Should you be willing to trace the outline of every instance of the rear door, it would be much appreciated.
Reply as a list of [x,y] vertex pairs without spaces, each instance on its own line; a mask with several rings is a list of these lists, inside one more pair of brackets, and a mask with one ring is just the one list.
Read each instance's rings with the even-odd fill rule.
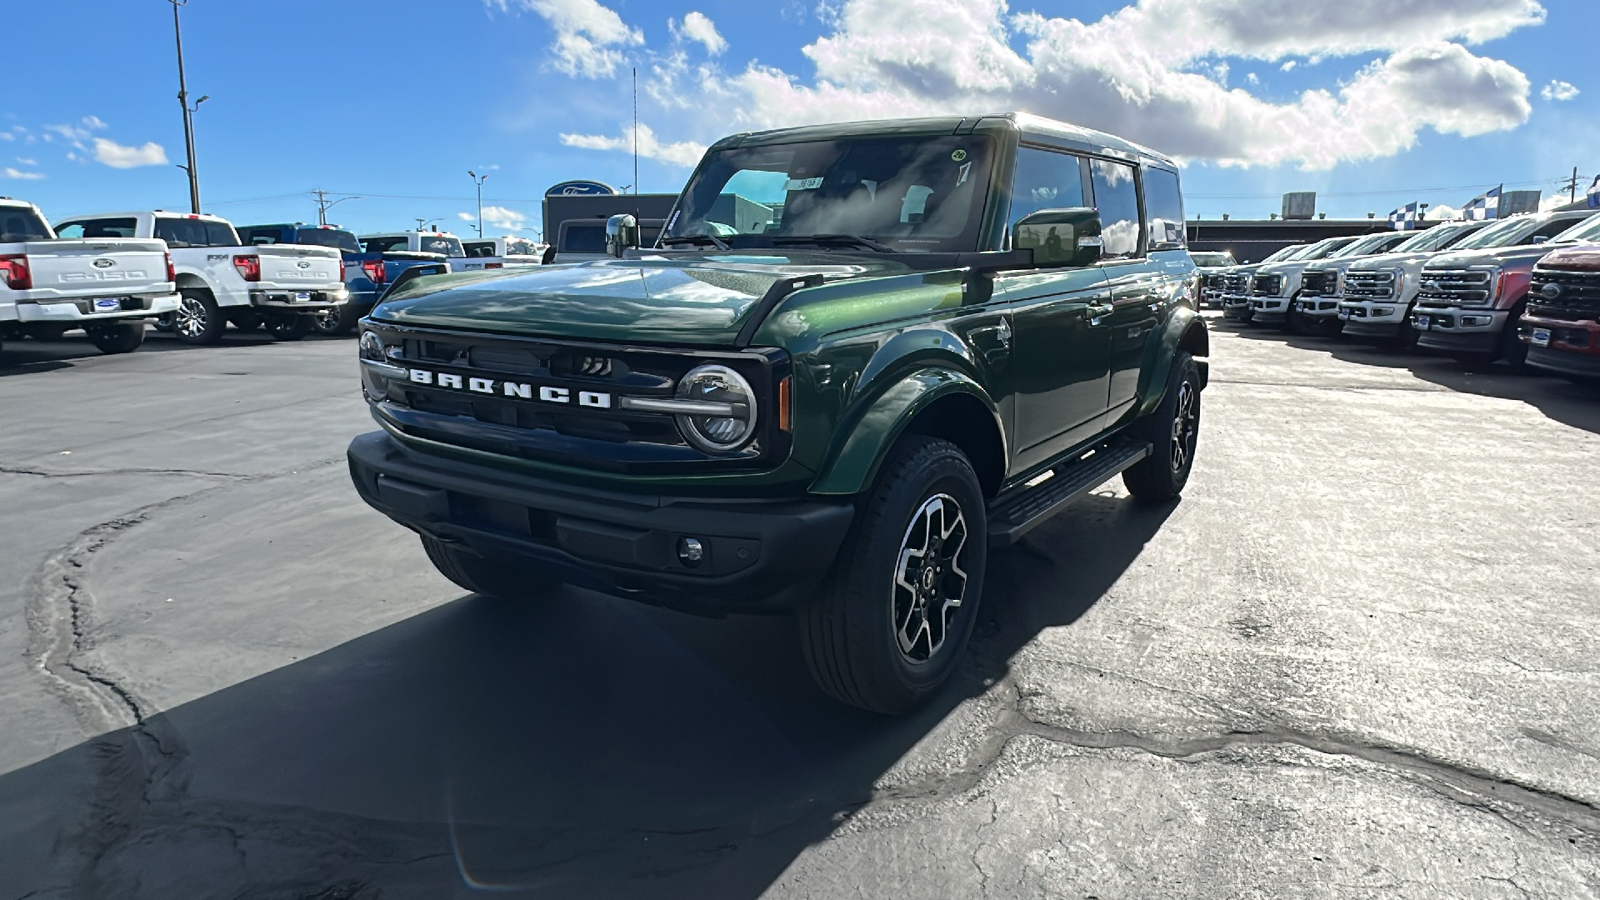
[[[1001,324],[1012,345],[1010,361],[996,387],[1010,397],[1015,470],[1026,469],[1047,461],[1095,435],[1106,410],[1111,345],[1109,331],[1100,324],[1111,300],[1104,273],[1098,266],[1076,268],[1049,268],[995,275],[994,299],[1005,314]],[[1087,205],[1086,162],[1082,157],[1046,148],[1023,145],[1018,151],[1008,222],[1014,224],[1024,216],[1046,209],[1082,208]]]
[[[1115,420],[1138,400],[1139,381],[1162,315],[1181,284],[1181,274],[1193,268],[1185,253],[1184,224],[1175,173],[1149,167],[1141,173],[1134,164],[1096,158],[1091,165],[1094,204],[1100,213],[1104,237],[1101,267],[1107,278],[1113,310],[1106,323],[1111,354],[1107,406],[1110,420]],[[1145,189],[1151,208],[1141,211],[1141,186]],[[1168,261],[1176,271],[1168,272]]]

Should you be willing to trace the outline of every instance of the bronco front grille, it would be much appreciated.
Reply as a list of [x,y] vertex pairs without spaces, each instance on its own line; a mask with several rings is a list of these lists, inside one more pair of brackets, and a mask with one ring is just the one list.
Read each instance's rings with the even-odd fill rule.
[[[1600,272],[1581,272],[1536,268],[1533,273],[1528,296],[1530,314],[1549,318],[1577,321],[1600,319]],[[1546,292],[1552,284],[1554,296],[1549,296]]]
[[1493,273],[1487,270],[1453,269],[1429,270],[1425,269],[1421,276],[1421,288],[1418,295],[1418,304],[1425,306],[1451,306],[1460,305],[1481,306],[1485,304],[1493,288]]
[[[678,430],[674,414],[623,407],[622,398],[671,399],[680,379],[699,364],[716,363],[738,370],[757,393],[757,410],[774,408],[777,381],[789,373],[788,357],[778,351],[715,352],[642,349],[613,345],[396,327],[376,322],[372,326],[387,347],[386,366],[363,372],[379,420],[404,434],[486,452],[605,470],[652,471],[688,464],[734,466],[773,462],[788,454],[789,437],[774,427],[776,416],[757,416],[758,436],[740,452],[713,457],[689,445]],[[406,374],[420,371],[433,375],[425,382]],[[561,402],[545,402],[543,390],[548,388]],[[459,376],[448,385],[440,375]],[[532,394],[515,394],[508,385]],[[392,366],[399,374],[384,374]]]
[[1351,270],[1346,275],[1344,293],[1345,299],[1384,300],[1393,299],[1396,294],[1396,277],[1393,271],[1367,271]]

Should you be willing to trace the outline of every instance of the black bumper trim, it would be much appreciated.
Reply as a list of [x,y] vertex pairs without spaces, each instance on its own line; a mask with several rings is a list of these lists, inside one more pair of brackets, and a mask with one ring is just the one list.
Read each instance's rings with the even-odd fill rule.
[[[685,498],[608,492],[422,453],[406,447],[384,432],[355,437],[347,452],[352,479],[363,500],[401,525],[441,540],[459,543],[484,555],[508,555],[539,563],[564,581],[619,596],[696,612],[777,612],[792,608],[805,599],[828,572],[850,528],[856,508],[850,500]],[[701,540],[705,557],[693,567],[678,559],[678,542],[687,536]]]
[[1422,348],[1450,353],[1487,353],[1499,351],[1502,334],[1498,331],[1483,331],[1463,333],[1431,331],[1418,331],[1417,345]]
[[1573,375],[1582,377],[1600,379],[1600,355],[1588,354],[1566,350],[1529,346],[1526,360],[1529,365],[1566,375]]

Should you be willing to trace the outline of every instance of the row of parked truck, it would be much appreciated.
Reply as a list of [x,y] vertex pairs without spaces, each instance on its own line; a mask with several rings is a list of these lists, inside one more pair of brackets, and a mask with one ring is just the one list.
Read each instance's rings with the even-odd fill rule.
[[185,343],[215,343],[229,325],[240,330],[266,329],[275,339],[295,340],[315,331],[346,336],[407,269],[426,264],[441,272],[540,264],[543,247],[511,237],[464,241],[444,231],[404,231],[360,236],[331,225],[277,224],[236,227],[222,217],[157,210],[80,216],[49,225],[39,208],[24,201],[0,197],[0,339],[26,337],[50,339],[80,328],[103,353],[130,353],[142,344],[150,320]]
[[1499,359],[1518,369],[1531,366],[1579,379],[1600,378],[1600,215],[1589,209],[1524,214],[1495,221],[1448,222],[1420,231],[1331,238],[1315,243],[1286,247],[1260,263],[1208,269],[1202,275],[1202,302],[1222,308],[1226,317],[1260,325],[1277,325],[1297,334],[1343,334],[1405,348],[1416,346],[1480,363]]

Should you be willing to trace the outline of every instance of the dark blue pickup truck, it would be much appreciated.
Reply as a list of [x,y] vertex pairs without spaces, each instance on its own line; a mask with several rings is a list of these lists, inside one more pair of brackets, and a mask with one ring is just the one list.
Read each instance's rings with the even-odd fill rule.
[[358,321],[370,311],[384,292],[407,269],[418,264],[443,262],[446,258],[441,254],[407,251],[365,252],[354,234],[337,226],[294,223],[237,227],[242,243],[249,245],[277,243],[333,247],[342,251],[343,279],[350,294],[349,301],[332,312],[316,317],[316,327],[319,332],[332,335],[350,335]]

